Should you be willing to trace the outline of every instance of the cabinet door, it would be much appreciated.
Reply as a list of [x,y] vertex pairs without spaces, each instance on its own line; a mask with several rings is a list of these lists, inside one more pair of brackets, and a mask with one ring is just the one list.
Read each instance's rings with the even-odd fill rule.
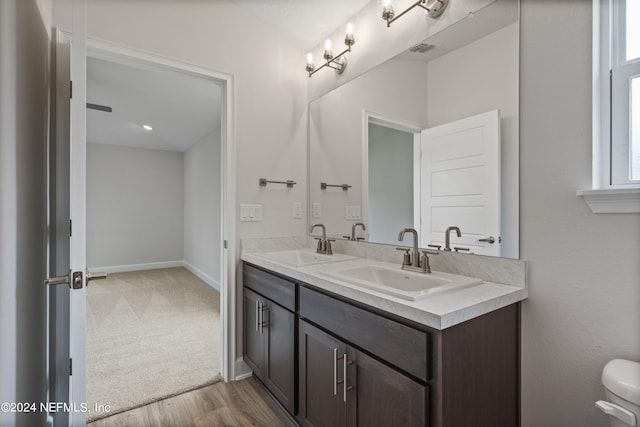
[[266,299],[263,314],[263,329],[266,340],[264,375],[263,381],[284,407],[294,414],[295,384],[295,314]]
[[342,385],[337,384],[338,380],[344,378],[343,366],[334,357],[346,354],[346,345],[340,341],[304,321],[299,321],[299,365],[300,409],[299,420],[302,426],[325,427],[342,427],[346,425],[346,406],[343,400]]
[[428,389],[402,374],[361,352],[350,347],[348,351],[348,364],[347,386],[352,388],[347,391],[347,413],[349,426],[426,426]]
[[259,326],[260,309],[264,299],[246,288],[243,288],[244,296],[244,360],[259,378],[264,378],[265,343],[264,334],[264,327],[261,333]]

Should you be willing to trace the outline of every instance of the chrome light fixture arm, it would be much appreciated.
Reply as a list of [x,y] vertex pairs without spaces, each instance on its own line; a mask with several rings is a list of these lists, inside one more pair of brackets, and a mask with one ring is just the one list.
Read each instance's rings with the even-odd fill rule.
[[390,2],[383,7],[382,19],[384,19],[387,23],[388,28],[391,24],[411,10],[417,7],[424,9],[430,18],[436,18],[440,16],[448,6],[449,0],[418,0],[400,14],[396,16],[392,6]]
[[344,43],[347,47],[337,55],[334,56],[331,48],[331,44],[330,40],[326,40],[323,55],[324,61],[326,62],[316,69],[313,63],[313,58],[311,53],[307,53],[307,64],[305,69],[309,74],[310,77],[320,70],[326,67],[334,69],[338,74],[342,74],[346,68],[347,62],[345,54],[351,52],[351,48],[355,43],[355,38],[353,34],[353,28],[350,22],[347,26],[347,31],[345,36]]

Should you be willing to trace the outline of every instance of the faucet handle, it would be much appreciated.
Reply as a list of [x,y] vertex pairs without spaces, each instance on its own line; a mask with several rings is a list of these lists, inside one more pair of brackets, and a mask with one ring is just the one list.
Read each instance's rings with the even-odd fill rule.
[[438,251],[428,250],[422,250],[422,254],[421,266],[423,270],[423,272],[427,273],[431,273],[431,269],[428,255],[438,255],[439,253]]
[[403,255],[403,265],[411,265],[411,257],[410,253],[409,253],[411,249],[410,248],[398,247],[395,249],[397,250],[406,252]]
[[442,246],[441,245],[429,244],[426,246],[433,248],[437,249],[435,250],[440,250]]
[[470,250],[470,248],[458,247],[454,247],[455,252],[463,251],[465,252],[469,252]]
[[334,239],[328,239],[328,238],[324,240],[325,244],[324,253],[328,255],[332,255],[333,254],[332,250],[332,246],[331,243],[337,241]]

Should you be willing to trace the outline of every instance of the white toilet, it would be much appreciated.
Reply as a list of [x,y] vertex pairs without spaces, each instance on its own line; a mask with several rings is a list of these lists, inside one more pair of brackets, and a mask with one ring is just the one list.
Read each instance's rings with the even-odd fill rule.
[[595,403],[597,407],[610,416],[611,427],[617,427],[640,426],[640,363],[621,359],[614,359],[607,363],[603,369],[602,378],[603,385],[605,386],[605,395],[607,400],[601,400]]

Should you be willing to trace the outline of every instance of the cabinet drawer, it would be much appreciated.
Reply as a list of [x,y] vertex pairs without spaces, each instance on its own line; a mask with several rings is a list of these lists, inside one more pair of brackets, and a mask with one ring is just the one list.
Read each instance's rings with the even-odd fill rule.
[[424,381],[428,381],[428,334],[379,315],[304,287],[300,287],[300,316],[328,330],[347,341],[354,344],[414,376]]
[[284,307],[295,312],[295,283],[252,266],[245,263],[243,266],[243,285]]

